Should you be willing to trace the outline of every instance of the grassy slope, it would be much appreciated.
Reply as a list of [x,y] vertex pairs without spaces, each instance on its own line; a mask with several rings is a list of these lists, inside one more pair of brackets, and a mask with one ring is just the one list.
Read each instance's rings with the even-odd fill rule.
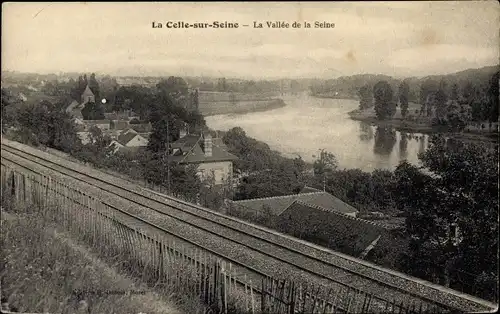
[[[61,233],[57,232],[54,225],[39,215],[12,214],[2,213],[2,265],[1,269],[2,291],[2,298],[8,298],[9,304],[21,312],[78,313],[182,313],[174,302],[161,297],[153,291],[121,274],[98,259],[86,247],[79,245]],[[130,295],[107,293],[105,291],[130,291]],[[80,295],[76,291],[84,291]]]

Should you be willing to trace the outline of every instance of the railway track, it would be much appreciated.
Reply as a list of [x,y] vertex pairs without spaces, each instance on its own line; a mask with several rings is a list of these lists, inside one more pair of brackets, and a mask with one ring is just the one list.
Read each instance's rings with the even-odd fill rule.
[[[319,281],[331,286],[354,288],[374,295],[374,299],[381,301],[404,300],[409,304],[416,301],[422,301],[430,305],[436,305],[444,309],[489,310],[491,305],[482,300],[469,296],[462,295],[455,291],[446,291],[429,283],[378,267],[362,261],[311,245],[263,228],[259,228],[244,222],[149,190],[138,188],[132,183],[106,175],[93,170],[86,169],[81,165],[43,153],[16,143],[2,144],[2,158],[16,163],[16,158],[21,158],[103,190],[138,205],[166,216],[177,222],[191,227],[210,237],[217,238],[226,243],[243,247],[250,252],[252,256],[274,261],[282,267],[290,268],[288,272],[274,272],[270,270],[259,274],[277,277],[300,274],[300,279]],[[232,259],[248,270],[261,269],[262,263],[243,259],[237,254],[227,255],[218,250],[218,254]]]

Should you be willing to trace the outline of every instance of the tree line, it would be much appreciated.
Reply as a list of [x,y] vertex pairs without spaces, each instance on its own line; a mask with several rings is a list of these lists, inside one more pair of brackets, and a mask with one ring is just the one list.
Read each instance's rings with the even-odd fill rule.
[[[498,121],[499,99],[499,71],[491,76],[487,82],[479,86],[473,85],[470,81],[464,82],[460,85],[456,82],[450,84],[444,77],[439,81],[429,78],[423,81],[420,87],[419,98],[420,108],[417,115],[432,118],[432,124],[446,126],[455,131],[462,131],[471,122],[487,122],[492,123]],[[379,81],[371,88],[367,85],[362,86],[358,92],[360,100],[359,108],[362,110],[374,107],[377,119],[382,120],[388,120],[394,117],[398,105],[400,109],[403,120],[414,116],[409,112],[410,92],[409,80],[403,80],[400,84],[396,93],[387,81]]]

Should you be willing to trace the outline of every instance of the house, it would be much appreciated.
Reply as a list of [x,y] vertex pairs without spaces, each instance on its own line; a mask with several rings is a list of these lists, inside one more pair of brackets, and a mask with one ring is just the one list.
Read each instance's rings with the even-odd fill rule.
[[18,95],[19,99],[23,102],[27,101],[28,99],[21,91]]
[[147,146],[148,144],[148,139],[142,136],[136,132],[132,130],[128,130],[119,135],[117,140],[123,145],[127,147],[132,147]]
[[93,126],[99,127],[98,128],[102,131],[106,131],[110,130],[110,121],[108,120],[83,120],[87,127],[87,129],[88,129]]
[[152,131],[152,124],[149,122],[150,123],[133,124],[129,124],[130,128],[134,129],[136,132],[141,133],[147,133]]
[[81,143],[85,145],[90,143],[91,142],[90,137],[90,132],[84,131],[80,131],[82,132],[77,132],[77,136],[78,136],[81,142]]
[[74,99],[66,109],[65,111],[71,115],[73,117],[78,119],[83,120],[83,116],[81,112],[81,111],[84,107],[84,105],[82,105],[77,101],[75,100]]
[[264,207],[270,208],[272,214],[278,216],[284,212],[292,204],[296,201],[299,201],[308,205],[321,207],[328,211],[340,213],[347,216],[356,217],[359,211],[355,208],[339,199],[331,194],[323,191],[315,191],[302,193],[282,196],[270,197],[237,201],[229,201],[229,204],[254,213],[262,212]]
[[117,111],[106,113],[104,114],[106,118],[106,119],[111,120],[130,121],[131,117],[132,114],[136,114],[129,110],[125,110],[127,111]]
[[180,139],[170,145],[171,151],[168,159],[183,165],[194,164],[198,165],[198,176],[203,180],[213,176],[216,185],[223,184],[225,181],[232,180],[233,172],[233,161],[238,159],[227,151],[227,147],[223,144],[221,139],[212,139],[211,134],[203,134],[199,135],[189,134],[182,130]]
[[392,254],[390,250],[394,251],[394,246],[403,239],[396,229],[380,223],[361,219],[315,205],[309,204],[299,200],[296,200],[276,217],[276,224],[280,231],[311,241],[323,246],[360,258],[365,258],[372,252],[387,254]]
[[77,132],[81,132],[85,131],[86,127],[86,125],[83,119],[82,118],[74,117],[72,120],[72,121],[74,124],[77,131]]
[[87,85],[84,91],[81,96],[81,105],[83,106],[87,103],[95,103],[95,96],[88,84]]
[[66,112],[76,118],[83,119],[83,115],[82,115],[81,111],[85,106],[88,102],[95,102],[95,96],[88,85],[87,85],[85,90],[84,91],[81,96],[81,102],[79,102],[75,100],[72,101],[66,109]]
[[[124,120],[110,120],[110,129],[113,130],[125,130],[129,128],[129,124],[128,121]],[[106,117],[106,114],[105,115]]]
[[148,144],[148,138],[138,133],[131,129],[129,129],[120,133],[118,137],[110,143],[110,146],[115,148],[114,152],[125,149],[130,151],[131,150],[133,151],[139,148],[146,147]]

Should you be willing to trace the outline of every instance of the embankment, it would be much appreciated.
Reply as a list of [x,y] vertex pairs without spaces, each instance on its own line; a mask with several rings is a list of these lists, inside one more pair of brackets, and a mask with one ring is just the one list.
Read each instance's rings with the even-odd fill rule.
[[226,114],[241,114],[245,113],[258,112],[270,110],[281,108],[286,106],[286,103],[281,99],[272,99],[268,100],[254,100],[250,101],[226,102],[221,101],[215,102],[208,102],[204,103],[200,102],[199,107],[200,113],[205,116],[217,115]]
[[283,100],[278,98],[278,93],[272,92],[254,94],[256,93],[242,93],[220,92],[206,92],[200,91],[199,96],[199,112],[205,116],[225,114],[240,114],[254,112],[271,110],[280,108],[286,106],[286,104]]

